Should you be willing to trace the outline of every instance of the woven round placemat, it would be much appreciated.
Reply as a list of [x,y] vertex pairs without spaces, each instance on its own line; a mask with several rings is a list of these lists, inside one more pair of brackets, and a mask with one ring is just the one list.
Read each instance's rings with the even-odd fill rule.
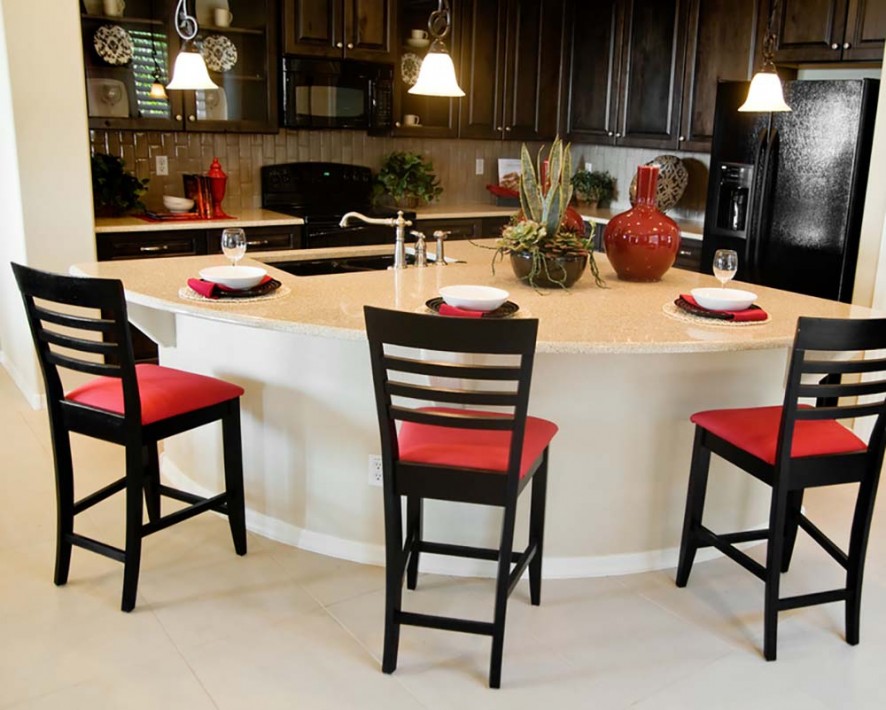
[[665,315],[680,321],[697,325],[732,328],[741,327],[764,325],[771,322],[771,316],[767,315],[766,320],[752,321],[743,321],[739,322],[710,318],[694,315],[682,310],[672,302],[667,302],[661,307]]
[[280,287],[268,294],[253,297],[237,298],[220,298],[216,299],[206,298],[192,289],[188,286],[181,287],[178,292],[178,296],[184,300],[192,301],[211,304],[238,304],[269,301],[284,297],[291,293],[291,289],[285,285],[281,285]]

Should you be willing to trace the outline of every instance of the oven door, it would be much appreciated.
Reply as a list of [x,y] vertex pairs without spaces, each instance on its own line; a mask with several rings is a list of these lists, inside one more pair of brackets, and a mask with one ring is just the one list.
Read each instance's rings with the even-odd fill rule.
[[341,62],[297,59],[287,56],[284,61],[283,89],[284,127],[301,129],[328,129],[333,128],[356,129],[367,129],[370,124],[370,82],[363,73],[344,70]]

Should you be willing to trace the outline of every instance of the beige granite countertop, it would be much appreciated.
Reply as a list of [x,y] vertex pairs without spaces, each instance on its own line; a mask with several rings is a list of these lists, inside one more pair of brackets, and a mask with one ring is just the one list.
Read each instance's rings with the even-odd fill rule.
[[218,220],[191,220],[149,221],[133,216],[110,218],[95,218],[95,233],[107,233],[173,231],[193,229],[212,229],[230,227],[251,227],[293,225],[300,225],[304,223],[303,219],[263,209],[238,210],[232,219]]
[[679,294],[697,286],[717,286],[714,277],[674,268],[667,272],[662,281],[651,285],[619,281],[602,253],[595,255],[608,288],[597,288],[589,272],[569,291],[556,289],[538,292],[516,280],[508,262],[499,263],[493,276],[491,265],[493,252],[470,242],[453,242],[447,245],[447,256],[467,261],[446,266],[305,277],[296,277],[271,267],[274,260],[314,259],[352,254],[389,254],[390,246],[261,253],[261,260],[269,264],[271,273],[292,290],[284,297],[256,302],[194,302],[180,298],[177,291],[204,266],[226,263],[222,255],[88,263],[72,267],[72,273],[122,279],[130,302],[169,312],[190,314],[209,319],[270,329],[354,340],[364,338],[363,304],[421,312],[427,300],[437,295],[439,286],[464,283],[494,285],[508,290],[524,315],[539,318],[539,352],[588,353],[642,353],[730,351],[786,347],[791,343],[797,319],[800,315],[823,317],[869,317],[875,313],[866,308],[755,286],[748,286],[759,295],[757,302],[771,314],[769,323],[743,326],[685,322],[666,315],[662,309]]

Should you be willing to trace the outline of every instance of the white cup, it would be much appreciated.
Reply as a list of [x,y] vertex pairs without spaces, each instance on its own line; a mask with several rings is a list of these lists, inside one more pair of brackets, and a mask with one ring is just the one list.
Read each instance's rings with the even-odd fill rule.
[[105,15],[115,17],[122,16],[125,6],[124,0],[103,0],[103,9]]
[[213,15],[215,26],[220,27],[227,27],[231,25],[233,18],[232,13],[227,8],[219,7],[213,9]]
[[403,124],[406,126],[420,126],[420,118],[418,115],[410,114],[405,114],[403,117]]
[[412,39],[422,40],[428,38],[428,32],[424,30],[418,29],[413,29],[409,32]]

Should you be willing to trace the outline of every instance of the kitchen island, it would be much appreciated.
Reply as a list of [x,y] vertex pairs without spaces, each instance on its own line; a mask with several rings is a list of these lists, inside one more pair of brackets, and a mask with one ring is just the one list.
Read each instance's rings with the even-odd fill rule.
[[[559,577],[617,574],[672,565],[679,538],[692,437],[691,412],[706,408],[777,403],[781,400],[786,358],[798,316],[870,317],[870,310],[755,286],[759,302],[770,314],[770,322],[753,326],[687,323],[663,312],[678,294],[696,286],[715,285],[713,277],[672,268],[656,285],[619,282],[603,256],[596,255],[608,288],[597,288],[588,273],[573,289],[538,292],[516,281],[507,262],[491,270],[492,251],[466,241],[447,244],[447,255],[466,262],[439,267],[303,277],[272,270],[289,291],[284,296],[246,303],[197,302],[179,297],[179,289],[204,266],[223,263],[223,256],[93,263],[74,266],[74,273],[123,279],[134,323],[159,342],[161,363],[225,378],[244,386],[243,431],[248,526],[255,532],[317,552],[369,563],[384,563],[381,489],[368,485],[368,457],[378,453],[379,445],[362,308],[364,304],[420,312],[443,284],[484,283],[507,289],[523,315],[539,318],[539,336],[530,411],[560,424],[552,447],[544,576]],[[712,527],[758,526],[768,518],[766,490],[717,461],[711,475],[722,478],[712,489],[705,513]],[[211,427],[166,442],[163,475],[199,491],[221,487],[219,434]],[[427,537],[465,544],[495,544],[499,514],[476,506],[437,506],[428,502],[426,516]],[[491,574],[486,563],[427,556],[422,569],[446,573]],[[260,256],[263,262],[341,255],[333,249]],[[347,253],[386,254],[391,247],[363,247]],[[518,535],[525,534],[526,516],[519,519]]]

